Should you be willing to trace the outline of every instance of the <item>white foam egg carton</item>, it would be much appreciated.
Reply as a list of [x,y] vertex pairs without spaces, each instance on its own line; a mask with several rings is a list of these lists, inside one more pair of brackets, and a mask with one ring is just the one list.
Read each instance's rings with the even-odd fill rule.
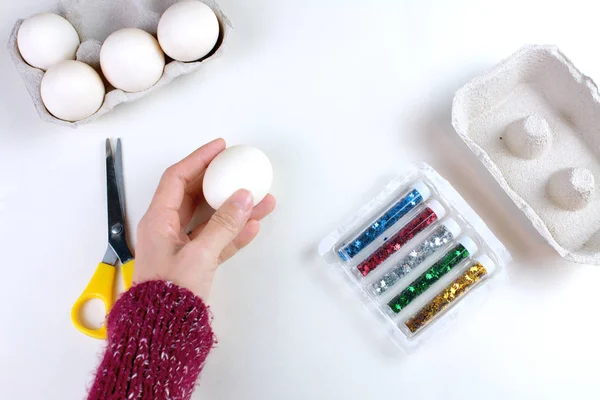
[[536,45],[523,48],[488,72],[465,85],[455,95],[452,113],[452,122],[456,132],[487,168],[513,201],[525,214],[539,232],[563,258],[575,262],[600,265],[600,198],[596,184],[600,178],[600,97],[596,84],[588,77],[582,74],[557,47]]
[[[51,8],[41,11],[57,13],[67,19],[75,28],[79,35],[81,42],[75,58],[92,66],[101,74],[99,56],[102,42],[114,31],[128,27],[140,28],[156,36],[157,25],[161,15],[170,6],[178,0],[99,0],[95,1],[63,0]],[[33,67],[26,63],[21,56],[17,46],[17,33],[24,19],[16,21],[9,38],[8,50],[31,96],[37,111],[42,120],[73,127],[90,122],[108,112],[121,103],[133,101],[168,83],[178,76],[190,73],[198,69],[203,63],[220,55],[223,51],[232,27],[231,23],[214,0],[200,0],[211,8],[216,15],[220,26],[219,37],[214,49],[202,60],[191,62],[181,62],[172,60],[166,56],[166,63],[163,74],[159,81],[149,89],[140,92],[130,93],[114,88],[105,80],[106,92],[104,103],[98,111],[89,117],[75,122],[70,122],[58,119],[48,112],[41,99],[40,86],[44,71]]]

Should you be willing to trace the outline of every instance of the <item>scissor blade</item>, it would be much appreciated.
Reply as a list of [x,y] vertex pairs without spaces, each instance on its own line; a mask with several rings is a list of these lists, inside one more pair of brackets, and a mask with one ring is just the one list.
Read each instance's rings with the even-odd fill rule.
[[106,139],[106,166],[107,188],[107,200],[108,222],[109,240],[111,235],[111,229],[114,229],[117,224],[121,224],[124,228],[124,219],[121,205],[115,165],[115,160],[110,139]]
[[124,213],[124,209],[119,192],[120,190],[118,179],[120,173],[122,181],[122,169],[120,166],[118,172],[115,163],[115,158],[110,139],[106,139],[106,165],[107,187],[108,240],[109,244],[122,263],[125,263],[133,258],[132,254],[127,245],[126,239]]
[[117,183],[119,198],[120,205],[123,218],[124,220],[125,216],[124,192],[123,169],[122,155],[121,144],[121,139],[118,137],[116,146],[115,167],[115,174]]
[[106,250],[104,257],[103,256],[102,262],[106,264],[115,266],[118,258],[115,252],[112,247],[112,246],[109,245]]

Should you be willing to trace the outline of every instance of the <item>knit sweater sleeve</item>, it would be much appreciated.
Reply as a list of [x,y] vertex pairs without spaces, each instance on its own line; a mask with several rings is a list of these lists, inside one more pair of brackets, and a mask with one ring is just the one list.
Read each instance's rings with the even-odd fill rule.
[[134,286],[116,302],[107,319],[107,339],[106,348],[88,396],[88,400],[136,399],[177,400],[190,399],[196,381],[206,358],[214,344],[214,338],[210,323],[210,318],[208,309],[201,299],[188,290],[171,283],[162,281],[149,281]]

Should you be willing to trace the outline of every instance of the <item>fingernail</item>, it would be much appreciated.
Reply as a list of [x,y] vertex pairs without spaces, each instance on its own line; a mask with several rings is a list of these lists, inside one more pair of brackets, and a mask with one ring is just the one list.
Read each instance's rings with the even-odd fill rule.
[[247,211],[251,209],[253,205],[253,197],[250,191],[244,189],[240,189],[232,196],[231,201],[233,205],[241,211]]

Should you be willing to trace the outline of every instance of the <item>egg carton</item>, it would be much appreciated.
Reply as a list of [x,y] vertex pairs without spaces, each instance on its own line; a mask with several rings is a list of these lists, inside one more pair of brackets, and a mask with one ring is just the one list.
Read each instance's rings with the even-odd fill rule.
[[533,45],[523,48],[482,76],[476,78],[457,91],[453,102],[452,122],[456,132],[482,162],[513,201],[523,212],[546,241],[565,259],[580,263],[600,265],[600,198],[597,193],[597,181],[600,177],[600,96],[596,84],[588,77],[582,74],[556,46]]
[[[67,19],[75,28],[79,35],[81,43],[76,54],[76,60],[89,64],[101,74],[99,58],[102,42],[113,32],[126,27],[142,29],[156,36],[157,25],[163,12],[178,0],[130,0],[122,1],[100,0],[96,1],[64,0],[49,9],[42,11],[55,13]],[[178,76],[191,73],[199,68],[205,62],[218,56],[223,52],[232,28],[230,21],[213,0],[200,0],[213,10],[219,22],[220,30],[219,37],[213,50],[201,60],[190,62],[175,61],[166,56],[166,63],[162,77],[150,88],[140,92],[130,93],[113,87],[103,78],[107,90],[104,101],[100,109],[90,117],[74,122],[70,122],[58,119],[48,112],[41,99],[40,88],[44,71],[31,66],[23,60],[17,46],[17,33],[23,21],[22,18],[16,22],[9,37],[8,50],[31,96],[36,109],[42,120],[73,127],[90,122],[111,110],[119,104],[136,100],[168,83]]]

